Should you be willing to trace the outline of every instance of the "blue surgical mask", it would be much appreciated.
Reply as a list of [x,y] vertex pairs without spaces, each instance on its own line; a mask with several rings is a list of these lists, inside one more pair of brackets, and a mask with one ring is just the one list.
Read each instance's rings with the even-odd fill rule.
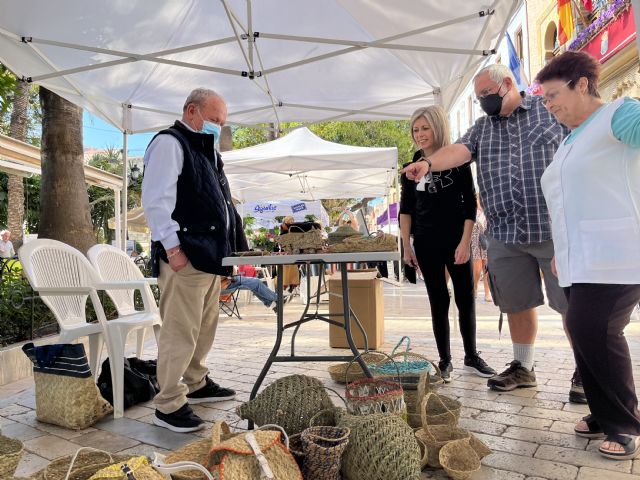
[[203,121],[203,125],[199,132],[200,133],[212,135],[214,136],[214,143],[218,143],[220,137],[221,131],[221,126],[209,121],[204,120],[199,110],[197,110]]
[[203,125],[200,131],[200,133],[212,135],[214,136],[214,143],[218,143],[220,137],[221,131],[221,127],[213,122],[204,121]]

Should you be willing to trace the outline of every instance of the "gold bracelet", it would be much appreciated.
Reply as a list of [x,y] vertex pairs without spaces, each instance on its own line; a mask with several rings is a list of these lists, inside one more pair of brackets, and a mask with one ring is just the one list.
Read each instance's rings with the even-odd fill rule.
[[182,251],[180,248],[178,250],[172,253],[167,255],[167,259],[169,260],[183,252]]

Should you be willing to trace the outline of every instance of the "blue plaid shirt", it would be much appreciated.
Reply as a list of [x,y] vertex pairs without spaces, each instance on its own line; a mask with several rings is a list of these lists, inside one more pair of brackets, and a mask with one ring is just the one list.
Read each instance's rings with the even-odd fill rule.
[[487,233],[503,243],[520,244],[540,243],[551,239],[550,219],[540,184],[540,179],[544,171],[553,159],[554,153],[569,130],[559,124],[541,103],[542,97],[524,96],[520,106],[508,117],[481,117],[457,142],[468,148],[477,164],[477,175],[481,202],[487,219]]

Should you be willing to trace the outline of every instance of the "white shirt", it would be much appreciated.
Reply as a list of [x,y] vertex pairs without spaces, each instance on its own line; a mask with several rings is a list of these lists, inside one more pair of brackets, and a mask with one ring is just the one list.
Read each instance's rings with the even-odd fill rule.
[[[179,225],[171,216],[176,206],[178,178],[183,168],[184,156],[181,144],[176,138],[168,134],[163,134],[156,137],[147,148],[144,157],[144,177],[142,187],[142,200],[145,216],[151,231],[152,240],[161,242],[164,248],[168,249],[178,246],[180,242],[176,233],[179,229]],[[195,131],[189,125],[180,121],[188,130]]]
[[602,108],[577,136],[572,143],[563,142],[555,154],[554,159],[541,178],[542,189],[550,212],[557,272],[560,286],[565,287],[577,283],[620,284],[640,284],[640,149],[631,147],[615,138],[611,126],[613,114],[623,104],[621,99]]
[[0,239],[0,258],[10,258],[14,256],[15,254],[14,248],[12,243],[10,240],[6,241],[6,242]]

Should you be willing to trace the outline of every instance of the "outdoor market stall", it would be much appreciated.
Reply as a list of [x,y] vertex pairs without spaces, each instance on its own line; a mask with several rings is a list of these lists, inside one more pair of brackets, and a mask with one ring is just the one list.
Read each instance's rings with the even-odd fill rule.
[[[259,0],[182,1],[146,0],[134,2],[103,2],[27,0],[5,3],[0,19],[0,61],[19,77],[43,86],[109,122],[123,132],[124,165],[127,169],[127,136],[132,133],[156,131],[179,119],[184,98],[193,88],[205,86],[215,89],[227,100],[230,124],[247,125],[270,123],[278,130],[281,122],[292,121],[312,123],[335,120],[365,120],[406,119],[414,109],[434,102],[449,109],[482,63],[496,51],[511,18],[521,5],[523,0],[447,0],[399,0],[391,3],[380,0]],[[127,172],[123,173],[123,198],[127,199]],[[122,216],[122,235],[126,229],[126,207]]]

